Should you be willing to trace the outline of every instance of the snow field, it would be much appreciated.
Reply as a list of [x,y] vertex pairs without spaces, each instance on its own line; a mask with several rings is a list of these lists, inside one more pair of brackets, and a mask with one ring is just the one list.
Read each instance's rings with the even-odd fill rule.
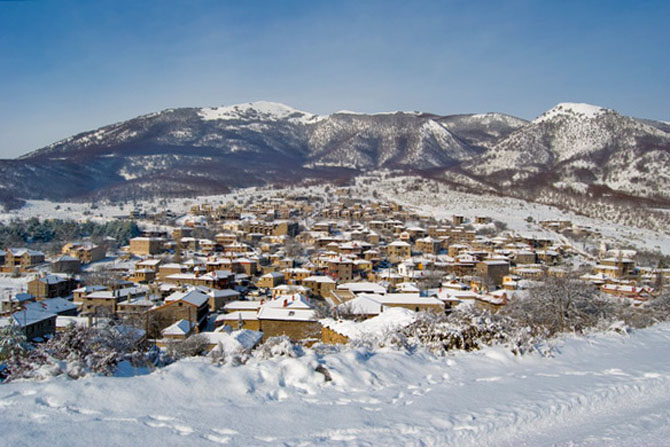
[[[125,377],[90,377],[75,381],[60,377],[44,382],[13,383],[0,387],[0,428],[7,446],[41,445],[62,446],[119,445],[199,445],[272,446],[276,445],[365,446],[388,445],[419,446],[547,446],[615,446],[670,445],[670,364],[667,360],[670,343],[670,324],[663,324],[625,336],[613,334],[562,338],[556,342],[556,354],[552,359],[534,355],[516,357],[501,348],[488,348],[481,351],[438,358],[423,352],[409,353],[391,350],[370,351],[360,348],[346,348],[319,354],[309,350],[300,358],[253,359],[244,366],[213,366],[203,359],[181,361],[150,374]],[[322,363],[333,377],[329,383],[314,369]]]

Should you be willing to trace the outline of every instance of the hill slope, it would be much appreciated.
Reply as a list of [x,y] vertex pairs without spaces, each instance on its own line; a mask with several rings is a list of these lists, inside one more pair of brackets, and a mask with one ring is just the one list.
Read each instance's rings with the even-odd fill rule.
[[0,160],[0,174],[8,181],[0,187],[0,201],[21,198],[61,200],[104,197],[125,199],[155,195],[187,195],[226,192],[229,188],[272,183],[295,183],[307,178],[340,179],[382,167],[422,173],[448,172],[447,177],[462,179],[471,187],[512,193],[516,191],[539,191],[547,188],[583,192],[599,189],[628,196],[670,200],[670,126],[661,122],[626,117],[608,109],[581,104],[561,103],[531,122],[497,113],[443,116],[414,112],[367,114],[340,112],[326,116],[315,115],[272,102],[257,102],[224,107],[170,109],[79,134],[28,154],[16,160]]

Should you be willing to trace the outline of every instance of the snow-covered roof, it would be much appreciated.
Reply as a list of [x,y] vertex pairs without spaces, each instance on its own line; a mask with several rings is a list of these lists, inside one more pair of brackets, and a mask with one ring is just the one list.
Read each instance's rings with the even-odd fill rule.
[[193,329],[196,325],[196,322],[190,322],[186,319],[182,319],[165,328],[161,331],[163,335],[176,335],[174,336],[188,335]]
[[295,294],[290,296],[281,296],[260,306],[257,315],[258,319],[284,320],[291,321],[315,321],[315,315],[307,298],[300,294]]
[[91,299],[117,299],[126,298],[129,296],[135,296],[139,295],[144,294],[148,291],[148,288],[143,286],[138,287],[133,287],[118,289],[113,291],[109,290],[102,290],[94,291],[86,295],[85,297]]
[[40,251],[33,250],[25,248],[8,248],[6,253],[10,253],[14,256],[22,256],[26,254],[30,256],[44,256],[44,253]]
[[327,276],[311,276],[306,278],[302,281],[307,282],[330,283],[335,283],[335,281],[331,278]]
[[261,340],[263,336],[262,332],[244,329],[235,331],[229,333],[224,331],[206,332],[201,332],[200,335],[207,339],[208,343],[211,345],[217,345],[213,350],[219,350],[222,348],[225,353],[233,353],[243,351],[249,351],[255,347]]
[[72,292],[81,293],[90,293],[96,291],[102,291],[107,289],[107,287],[106,286],[98,285],[87,285],[89,286],[84,286],[76,289]]
[[231,323],[241,320],[257,320],[257,310],[241,310],[219,315],[217,316],[215,321],[219,322],[223,321]]
[[356,322],[349,320],[340,320],[326,319],[320,320],[321,324],[340,334],[345,336],[352,340],[358,339],[370,335],[381,336],[390,331],[405,327],[415,321],[417,317],[416,313],[404,308],[389,308],[377,316],[361,322]]
[[175,292],[169,296],[165,298],[165,302],[184,301],[199,307],[203,305],[208,302],[209,296],[202,292],[198,290],[193,289],[184,292],[180,291]]
[[12,314],[12,317],[17,325],[20,327],[22,327],[34,324],[38,322],[54,318],[58,315],[48,312],[44,310],[26,309]]
[[56,314],[63,312],[73,311],[77,309],[77,305],[63,298],[58,297],[54,298],[50,298],[35,302],[26,303],[25,307],[29,310],[44,311]]
[[360,294],[354,298],[338,306],[338,309],[347,311],[357,315],[376,315],[381,313],[383,309],[383,305],[377,300],[370,297],[366,294]]
[[53,284],[57,284],[68,281],[68,279],[64,278],[64,277],[52,274],[49,274],[42,277],[36,278],[41,282],[51,285]]
[[392,293],[384,295],[365,295],[385,305],[394,305],[392,304],[401,305],[443,305],[442,301],[435,298],[427,297],[422,297],[416,293]]
[[28,301],[34,300],[35,296],[31,294],[23,292],[19,292],[12,296],[5,296],[0,299],[0,301],[5,302],[22,303]]
[[386,288],[378,284],[370,282],[351,282],[347,283],[338,284],[337,289],[342,290],[348,290],[356,294],[361,293],[371,293],[384,294],[387,292]]

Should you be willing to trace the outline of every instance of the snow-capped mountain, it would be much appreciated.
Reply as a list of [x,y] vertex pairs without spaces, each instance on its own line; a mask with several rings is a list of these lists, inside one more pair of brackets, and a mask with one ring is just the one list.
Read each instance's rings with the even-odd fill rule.
[[540,185],[583,192],[592,187],[600,187],[633,196],[670,199],[670,134],[668,128],[659,123],[636,119],[621,115],[613,110],[586,104],[564,103],[557,105],[526,125],[519,128],[502,138],[477,160],[466,163],[464,167],[468,172],[509,189]]
[[73,136],[13,160],[0,160],[0,170],[6,182],[0,186],[0,200],[7,202],[17,198],[79,199],[100,197],[129,198],[151,195],[186,195],[222,192],[230,188],[270,183],[293,183],[308,178],[341,178],[380,168],[389,168],[434,173],[444,172],[447,179],[463,179],[463,183],[475,188],[479,185],[510,193],[520,189],[535,189],[539,186],[584,191],[594,185],[640,197],[668,197],[670,182],[670,125],[662,122],[630,118],[604,108],[580,104],[559,104],[531,122],[507,115],[494,113],[444,116],[417,112],[399,112],[372,114],[340,112],[325,116],[301,111],[282,104],[262,101],[223,107],[169,109]]

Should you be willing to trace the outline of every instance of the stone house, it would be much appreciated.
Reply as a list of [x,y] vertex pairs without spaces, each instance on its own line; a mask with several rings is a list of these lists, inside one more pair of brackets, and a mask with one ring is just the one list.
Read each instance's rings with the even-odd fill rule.
[[145,256],[157,254],[161,252],[163,248],[163,239],[159,238],[151,237],[136,237],[131,239],[130,240],[130,245],[129,252],[135,255],[140,256]]
[[333,279],[327,276],[309,276],[302,281],[302,285],[309,288],[314,296],[323,297],[329,296],[330,292],[335,289],[336,283]]
[[476,273],[479,277],[492,282],[495,286],[500,287],[502,284],[503,277],[509,273],[509,262],[502,260],[486,260],[476,263]]
[[209,297],[205,294],[198,290],[193,289],[183,292],[176,292],[172,294],[165,299],[165,303],[161,306],[153,308],[148,312],[148,331],[150,336],[154,337],[161,336],[160,331],[180,320],[186,320],[196,325],[198,329],[202,329],[206,325],[209,312]]
[[76,281],[69,277],[60,276],[58,275],[48,274],[35,278],[27,283],[29,293],[40,299],[46,298],[61,297],[70,295],[77,285]]
[[60,273],[75,274],[81,272],[81,263],[80,259],[72,256],[67,255],[63,255],[51,263],[51,268],[52,272],[56,273]]
[[395,263],[411,257],[411,246],[409,243],[402,241],[395,241],[386,246],[386,252],[387,256],[390,261]]
[[45,255],[40,251],[32,250],[25,248],[10,248],[5,251],[5,261],[4,265],[6,271],[11,271],[17,268],[25,270],[45,262]]
[[321,336],[321,326],[317,319],[313,310],[307,299],[301,295],[292,295],[290,296],[282,296],[261,306],[257,315],[259,322],[260,329],[263,333],[263,341],[270,337],[281,336],[287,336],[293,340],[307,340],[311,339],[318,340]]
[[105,258],[105,249],[101,246],[99,246],[90,242],[71,242],[73,243],[68,243],[63,246],[61,252],[64,255],[68,255],[79,259],[82,264],[87,264],[101,260]]
[[285,282],[285,274],[278,272],[270,272],[261,276],[256,283],[257,287],[262,288],[271,289]]

